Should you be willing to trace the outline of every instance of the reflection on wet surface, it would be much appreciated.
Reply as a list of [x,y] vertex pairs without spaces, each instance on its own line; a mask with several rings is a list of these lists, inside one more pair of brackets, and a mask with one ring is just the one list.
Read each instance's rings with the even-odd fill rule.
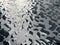
[[0,0],[0,45],[60,45],[60,6],[59,3],[60,5],[60,0]]

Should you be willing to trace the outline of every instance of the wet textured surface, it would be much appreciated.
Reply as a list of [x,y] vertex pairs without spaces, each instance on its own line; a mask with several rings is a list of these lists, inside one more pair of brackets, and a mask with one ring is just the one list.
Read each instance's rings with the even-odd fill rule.
[[60,45],[60,0],[0,0],[0,45]]

